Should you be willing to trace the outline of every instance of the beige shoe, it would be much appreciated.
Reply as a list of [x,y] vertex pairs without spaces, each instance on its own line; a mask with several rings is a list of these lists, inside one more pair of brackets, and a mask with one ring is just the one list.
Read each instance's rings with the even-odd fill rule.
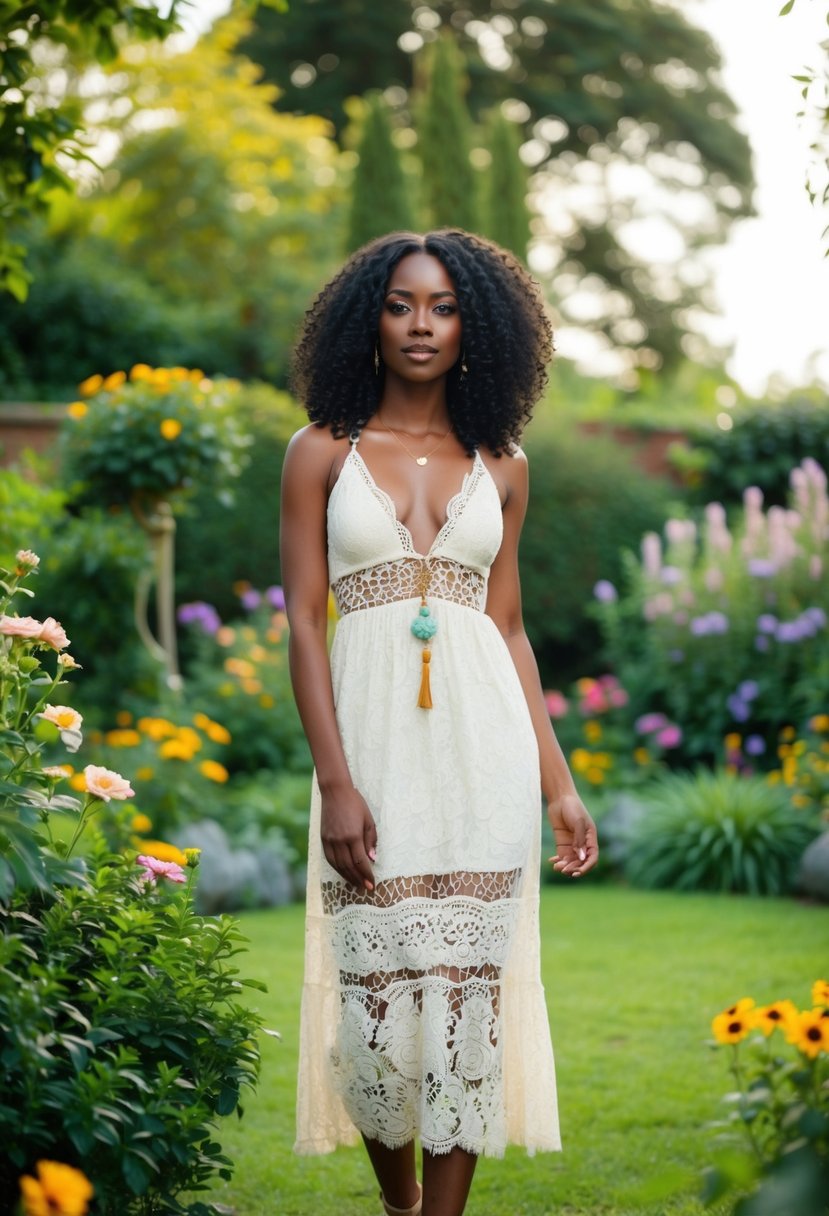
[[417,1201],[413,1206],[405,1209],[394,1207],[387,1202],[381,1192],[380,1196],[386,1216],[421,1216],[422,1210],[422,1188],[419,1188],[420,1193]]

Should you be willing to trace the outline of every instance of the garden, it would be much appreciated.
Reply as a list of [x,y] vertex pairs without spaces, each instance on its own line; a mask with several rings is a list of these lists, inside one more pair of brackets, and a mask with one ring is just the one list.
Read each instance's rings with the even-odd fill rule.
[[[485,72],[462,39],[420,40],[421,64],[403,97],[374,79],[337,86],[319,58],[313,102],[301,108],[286,21],[304,29],[302,7],[238,5],[194,46],[158,51],[174,22],[148,6],[126,31],[115,3],[86,27],[68,3],[45,38],[31,16],[0,18],[4,81],[62,79],[63,101],[29,136],[42,170],[15,175],[13,150],[0,143],[11,225],[0,272],[0,397],[39,403],[52,438],[0,467],[0,1096],[0,1216],[357,1216],[377,1208],[365,1156],[350,1148],[319,1159],[292,1155],[311,761],[291,692],[278,548],[280,469],[289,438],[305,419],[288,389],[288,351],[304,305],[343,255],[379,230],[452,221],[485,231],[524,258],[537,230],[524,208],[577,154],[532,118],[547,159],[529,179],[516,150],[541,86],[533,75],[525,103],[492,108]],[[623,370],[611,385],[559,359],[525,440],[533,482],[520,555],[526,628],[537,656],[550,717],[601,837],[600,867],[577,885],[541,872],[542,969],[556,1049],[564,1154],[480,1162],[469,1211],[494,1216],[827,1216],[829,1161],[829,404],[819,383],[753,399],[710,357],[691,361],[677,325],[660,316],[653,284],[612,273],[619,259],[575,239],[563,276],[598,274],[630,302],[598,327],[615,336]],[[462,154],[433,163],[410,135],[451,110]],[[120,150],[95,181],[72,176],[85,159],[83,135],[104,130]],[[741,135],[724,119],[721,133],[734,189],[749,189]],[[544,34],[528,15],[510,45],[531,64]],[[675,436],[646,471],[641,452],[669,423]],[[377,29],[390,39],[401,16],[390,4]],[[25,126],[38,113],[7,88]],[[623,4],[601,0],[606,19],[624,22]],[[563,283],[545,284],[566,322]],[[638,106],[634,71],[623,105]]]

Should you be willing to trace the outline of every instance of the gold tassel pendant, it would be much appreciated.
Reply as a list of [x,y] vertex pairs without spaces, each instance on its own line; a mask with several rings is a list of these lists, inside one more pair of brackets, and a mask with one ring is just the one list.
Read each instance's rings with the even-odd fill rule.
[[427,645],[422,652],[422,666],[420,690],[417,705],[419,708],[429,709],[433,708],[430,684],[430,670],[431,650]]

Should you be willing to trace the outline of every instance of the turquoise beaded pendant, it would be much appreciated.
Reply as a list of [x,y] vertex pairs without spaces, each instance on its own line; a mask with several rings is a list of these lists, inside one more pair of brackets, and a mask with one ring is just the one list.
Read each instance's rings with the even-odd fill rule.
[[418,615],[412,622],[411,627],[411,631],[414,636],[420,640],[425,641],[429,641],[435,634],[437,630],[437,623],[432,617],[428,605],[424,603],[420,607]]

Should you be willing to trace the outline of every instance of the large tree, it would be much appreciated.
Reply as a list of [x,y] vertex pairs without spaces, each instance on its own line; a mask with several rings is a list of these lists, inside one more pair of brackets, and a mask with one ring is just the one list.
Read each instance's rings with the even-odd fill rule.
[[497,103],[524,128],[523,159],[532,171],[530,201],[536,215],[530,262],[547,283],[564,322],[591,328],[607,345],[631,350],[630,361],[646,366],[704,352],[703,342],[689,337],[699,313],[711,307],[700,248],[723,239],[731,219],[749,214],[752,180],[748,140],[734,127],[735,107],[719,80],[720,56],[711,38],[676,10],[649,0],[521,0],[385,0],[319,0],[291,6],[285,15],[260,9],[243,49],[265,68],[266,76],[284,86],[276,106],[295,112],[323,114],[343,130],[346,98],[370,88],[394,89],[404,113],[418,81],[417,50],[451,27],[466,58],[470,87],[467,99],[473,120]]
[[352,183],[347,243],[349,253],[373,238],[393,230],[413,228],[415,209],[411,197],[412,183],[407,182],[394,141],[388,106],[380,94],[372,94],[366,99],[359,140],[356,151],[359,158]]

